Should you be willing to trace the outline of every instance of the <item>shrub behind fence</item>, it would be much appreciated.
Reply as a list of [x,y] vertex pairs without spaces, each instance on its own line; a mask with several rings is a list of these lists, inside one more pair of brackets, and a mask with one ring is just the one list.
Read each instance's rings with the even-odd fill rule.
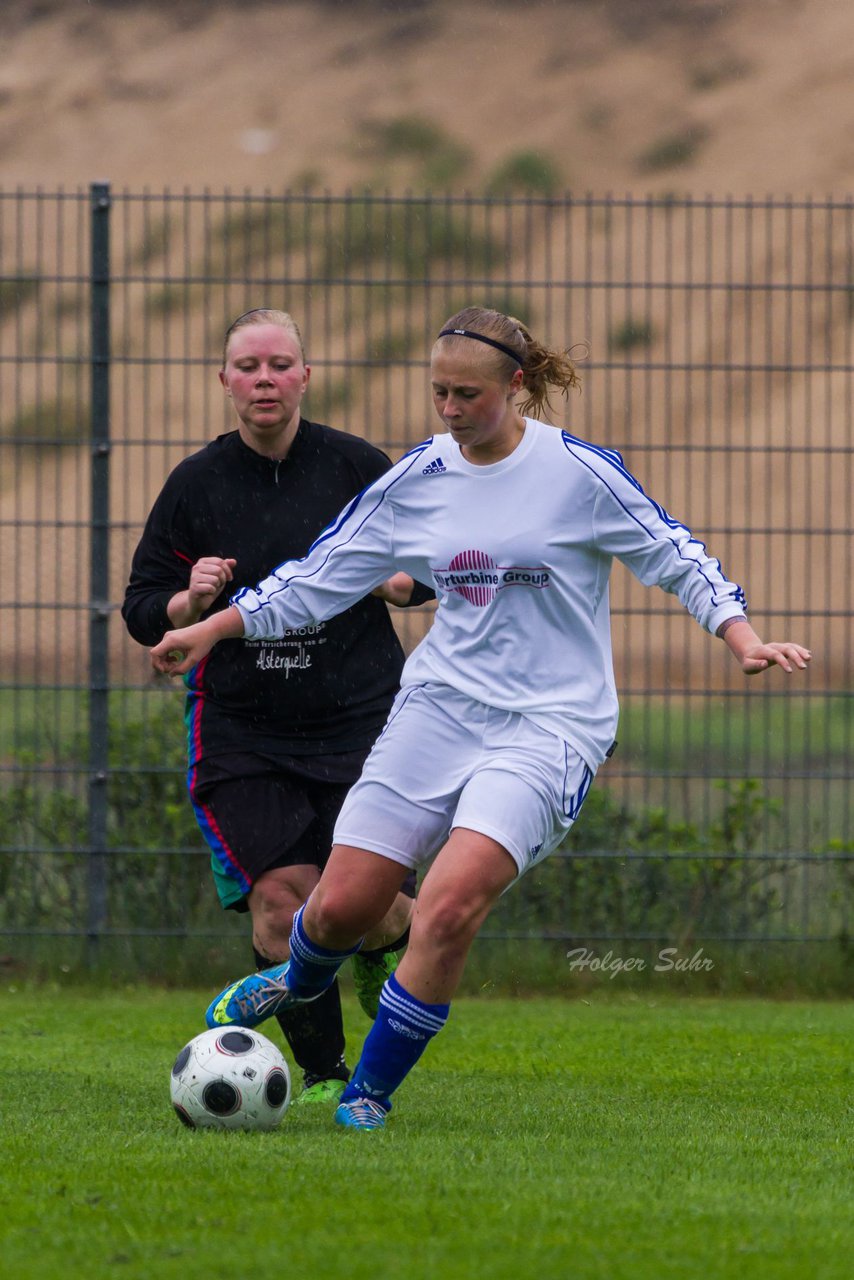
[[[619,451],[645,487],[719,554],[729,576],[745,583],[757,630],[804,640],[816,653],[810,677],[786,688],[780,672],[750,683],[669,597],[642,589],[617,565],[612,586],[615,657],[623,709],[617,754],[605,767],[566,848],[501,902],[484,932],[493,937],[589,942],[846,943],[851,925],[854,835],[851,820],[852,376],[854,341],[854,207],[851,202],[613,199],[529,199],[113,192],[99,184],[76,192],[0,192],[0,926],[12,954],[37,937],[80,939],[93,957],[109,937],[216,939],[240,935],[240,923],[220,917],[207,881],[207,858],[183,791],[181,697],[151,677],[147,656],[126,637],[117,610],[141,524],[169,469],[185,454],[232,425],[216,379],[222,333],[235,314],[260,304],[290,309],[304,327],[313,372],[307,415],[366,436],[394,457],[433,430],[426,375],[428,351],[441,320],[466,302],[481,302],[516,314],[550,342],[574,347],[583,394],[555,407],[555,423]],[[430,623],[428,609],[397,619],[407,649]]]

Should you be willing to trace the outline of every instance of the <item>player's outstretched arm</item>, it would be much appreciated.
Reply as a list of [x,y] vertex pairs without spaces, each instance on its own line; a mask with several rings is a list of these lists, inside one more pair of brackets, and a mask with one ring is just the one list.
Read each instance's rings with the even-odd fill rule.
[[794,642],[776,642],[764,643],[746,620],[739,619],[727,626],[723,634],[723,639],[740,664],[745,675],[756,675],[775,665],[781,666],[788,674],[796,668],[805,669],[811,660],[811,651]]
[[242,637],[245,633],[242,615],[234,605],[190,626],[167,632],[159,643],[151,651],[151,659],[155,670],[168,675],[179,675],[187,672],[205,657],[219,640]]

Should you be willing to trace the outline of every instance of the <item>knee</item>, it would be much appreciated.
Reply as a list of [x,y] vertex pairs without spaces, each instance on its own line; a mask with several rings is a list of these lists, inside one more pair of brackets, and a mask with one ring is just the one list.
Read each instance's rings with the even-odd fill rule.
[[477,933],[483,918],[483,912],[470,900],[450,893],[441,895],[423,906],[417,904],[413,926],[414,933],[417,923],[432,945],[447,949],[452,949],[468,945]]
[[297,887],[282,877],[268,873],[260,877],[253,886],[250,897],[250,905],[253,915],[275,924],[278,929],[290,929],[294,914],[302,904],[304,897]]
[[360,927],[360,922],[354,918],[353,903],[348,894],[337,889],[320,886],[313,893],[307,907],[304,922],[311,938],[320,945],[336,946],[342,937],[349,937],[352,933],[354,943],[361,937],[363,931]]

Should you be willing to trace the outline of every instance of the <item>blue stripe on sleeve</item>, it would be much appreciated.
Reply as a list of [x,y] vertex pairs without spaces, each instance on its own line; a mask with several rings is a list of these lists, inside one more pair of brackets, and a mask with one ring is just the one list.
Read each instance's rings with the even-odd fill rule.
[[[735,589],[732,599],[746,608],[746,599],[742,587],[727,578],[719,561],[714,557],[708,556],[705,544],[694,536],[684,524],[674,518],[647,494],[637,479],[626,468],[618,451],[601,448],[562,430],[562,437],[565,448],[574,456],[573,448],[587,450],[608,463],[635,489],[654,510],[663,523],[669,528],[675,530],[680,529],[689,535],[689,542],[700,548],[706,558],[716,565],[724,582]],[[633,512],[629,510],[614,489],[603,476],[586,462],[584,458],[578,457],[579,461],[596,475],[607,487],[616,501],[633,521],[654,541],[656,537]],[[692,564],[709,587],[713,607],[722,602],[717,599],[715,584],[711,581],[698,562],[684,555],[682,549],[675,540],[670,539],[680,559]]]
[[[413,448],[401,458],[394,469],[401,468],[389,483],[384,483],[390,473],[362,489],[339,515],[319,534],[305,555],[298,560],[282,562],[272,570],[265,581],[278,575],[280,569],[289,564],[299,565],[305,563],[317,547],[338,535],[355,515],[368,494],[372,495],[376,500],[344,539],[330,549],[330,554],[337,547],[346,546],[381,507],[388,493],[407,473],[432,442],[432,437]],[[267,593],[267,602],[300,577],[313,576],[327,563],[328,557],[312,569],[309,575],[292,572],[287,579],[282,579],[281,587],[277,591]],[[252,608],[242,603],[245,595],[256,592],[257,588],[243,588],[230,599],[229,604],[241,605],[249,615],[265,608],[265,601]]]

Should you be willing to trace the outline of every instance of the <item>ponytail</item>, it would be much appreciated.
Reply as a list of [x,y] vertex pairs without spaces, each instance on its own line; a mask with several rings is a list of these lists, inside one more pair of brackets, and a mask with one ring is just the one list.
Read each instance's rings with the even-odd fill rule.
[[539,415],[550,406],[550,392],[556,388],[566,399],[570,389],[580,388],[580,379],[567,350],[550,349],[535,338],[521,320],[483,307],[467,307],[448,319],[442,327],[441,342],[466,342],[465,331],[491,339],[501,344],[501,348],[491,350],[489,356],[509,379],[520,365],[523,371],[522,387],[527,394],[520,406],[521,413]]

